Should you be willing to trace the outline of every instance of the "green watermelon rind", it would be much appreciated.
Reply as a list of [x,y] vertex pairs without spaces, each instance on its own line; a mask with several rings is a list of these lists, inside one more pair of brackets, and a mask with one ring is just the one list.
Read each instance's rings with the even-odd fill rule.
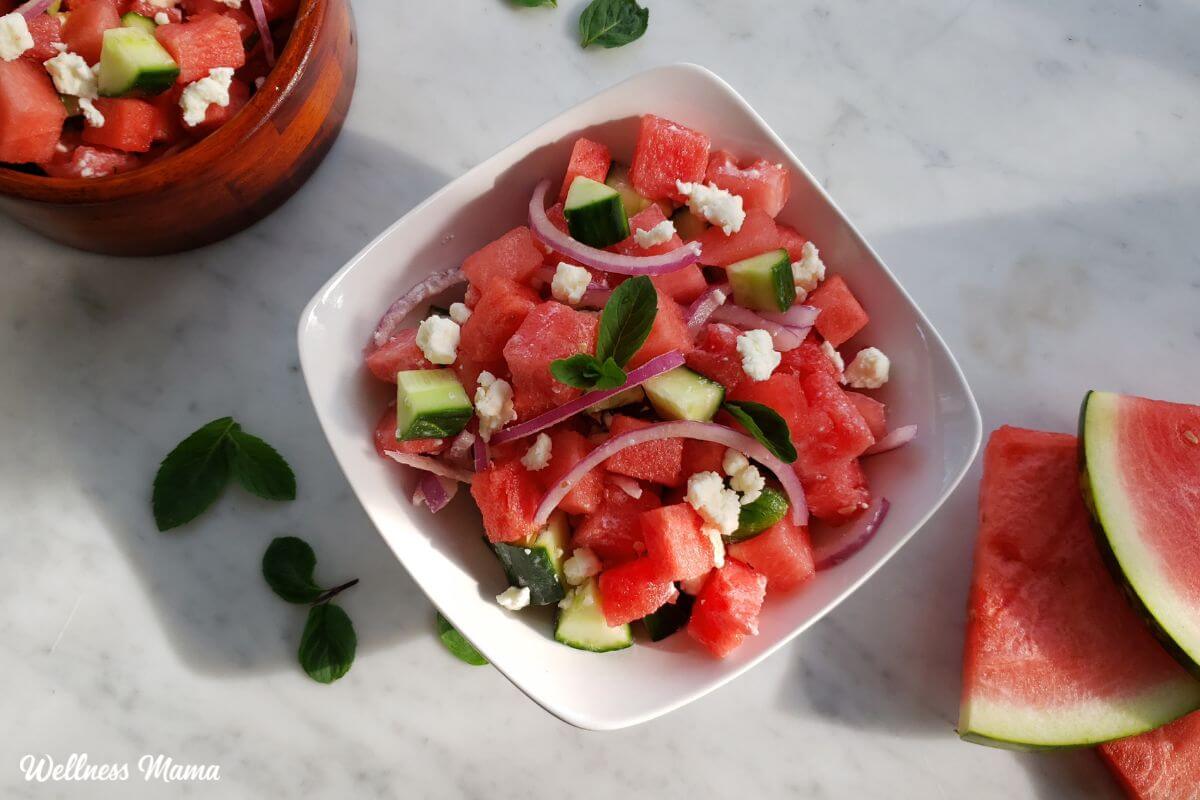
[[1087,393],[1081,407],[1079,429],[1081,486],[1085,504],[1090,513],[1103,560],[1130,602],[1167,651],[1187,671],[1200,681],[1200,623],[1190,607],[1170,591],[1170,582],[1154,564],[1154,553],[1139,545],[1132,509],[1119,480],[1120,466],[1112,431],[1118,411],[1120,395],[1092,390]]

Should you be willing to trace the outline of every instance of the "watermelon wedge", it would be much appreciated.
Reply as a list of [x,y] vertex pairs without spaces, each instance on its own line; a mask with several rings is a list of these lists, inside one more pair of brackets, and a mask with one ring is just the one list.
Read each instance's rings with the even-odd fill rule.
[[1155,731],[1127,739],[1102,745],[1099,749],[1100,754],[1130,798],[1137,800],[1200,800],[1200,713],[1194,713]]
[[1098,537],[1115,572],[1169,650],[1184,666],[1200,679],[1200,549],[1200,407],[1094,391],[1085,397],[1080,421],[1084,494],[1102,535]]
[[1018,750],[1090,745],[1143,733],[1200,707],[1200,687],[1155,640],[1105,569],[1078,486],[1077,441],[1074,436],[1004,427],[993,433],[986,449],[980,497],[980,525],[969,605],[959,735],[969,741]]

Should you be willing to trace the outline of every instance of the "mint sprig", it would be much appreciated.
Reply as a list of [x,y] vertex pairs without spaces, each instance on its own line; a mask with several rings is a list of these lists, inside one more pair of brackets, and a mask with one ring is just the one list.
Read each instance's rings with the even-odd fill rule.
[[638,39],[647,31],[649,10],[641,7],[635,0],[593,0],[582,13],[579,21],[580,43],[585,48],[593,44],[608,48],[620,47]]
[[771,452],[774,456],[787,463],[793,463],[798,456],[786,421],[773,409],[766,405],[750,401],[726,401],[722,407],[752,436]]
[[657,314],[658,294],[652,282],[647,276],[637,276],[622,283],[613,292],[601,313],[595,354],[580,353],[551,363],[550,371],[557,380],[572,387],[587,390],[600,390],[617,388],[624,384],[627,378],[624,368],[648,338]]
[[450,653],[460,660],[472,666],[483,666],[489,663],[441,613],[437,611],[436,620],[439,638]]

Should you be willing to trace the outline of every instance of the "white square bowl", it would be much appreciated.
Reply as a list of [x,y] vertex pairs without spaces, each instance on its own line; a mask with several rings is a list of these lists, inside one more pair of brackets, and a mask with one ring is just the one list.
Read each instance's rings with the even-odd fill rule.
[[[433,603],[501,672],[538,704],[568,723],[588,729],[617,729],[652,719],[692,701],[748,670],[821,618],[883,565],[920,527],[956,487],[977,452],[981,436],[980,414],[963,375],[939,335],[872,249],[783,142],[731,87],[703,67],[681,64],[648,70],[572,108],[456,179],[390,227],[337,272],[306,306],[299,323],[299,352],[307,385],[322,427],[351,486],[388,545]],[[791,199],[779,217],[816,242],[829,269],[845,277],[872,317],[859,340],[882,347],[892,359],[892,382],[880,393],[894,425],[918,423],[919,439],[904,449],[868,459],[867,469],[873,492],[891,499],[892,509],[880,532],[861,552],[789,596],[770,596],[761,616],[760,631],[724,660],[713,659],[684,634],[605,655],[581,652],[554,642],[550,608],[513,614],[498,607],[493,597],[507,585],[499,564],[481,540],[482,524],[466,491],[436,517],[410,503],[412,480],[399,479],[397,466],[377,457],[370,435],[389,393],[363,369],[361,351],[379,316],[392,300],[427,273],[461,263],[465,256],[515,226],[524,223],[529,196],[539,179],[561,175],[575,137],[583,134],[608,143],[619,160],[630,160],[639,116],[650,111],[709,134],[715,146],[784,163],[793,174]]]

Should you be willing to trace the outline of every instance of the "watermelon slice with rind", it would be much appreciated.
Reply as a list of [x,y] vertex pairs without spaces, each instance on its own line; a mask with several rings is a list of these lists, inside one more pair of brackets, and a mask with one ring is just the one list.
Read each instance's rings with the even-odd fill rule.
[[1200,707],[1200,685],[1169,656],[1127,601],[1105,567],[1078,486],[1077,440],[1075,436],[1004,427],[993,433],[986,450],[980,497],[980,525],[969,605],[959,734],[968,741],[1016,749],[1086,746],[1147,732]]
[[1080,419],[1081,459],[1085,499],[1098,524],[1100,543],[1119,580],[1127,587],[1132,600],[1178,661],[1200,680],[1200,407],[1093,390],[1084,400]]

